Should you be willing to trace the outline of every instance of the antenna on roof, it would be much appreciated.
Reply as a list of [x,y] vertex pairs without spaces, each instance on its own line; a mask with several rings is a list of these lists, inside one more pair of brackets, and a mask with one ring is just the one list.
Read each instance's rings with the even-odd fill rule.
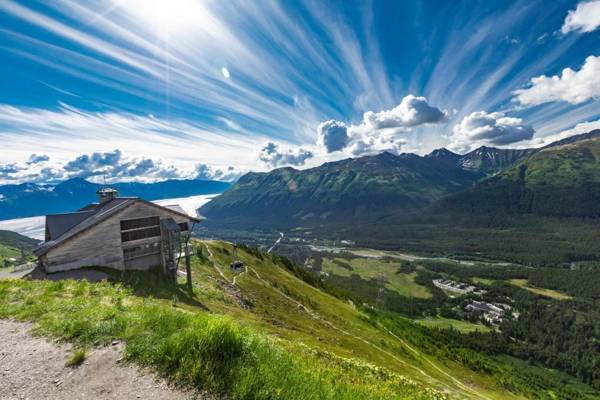
[[103,180],[104,184],[103,187],[96,192],[99,196],[99,200],[101,204],[114,199],[118,197],[118,193],[116,189],[110,188],[106,185],[106,174],[103,174]]

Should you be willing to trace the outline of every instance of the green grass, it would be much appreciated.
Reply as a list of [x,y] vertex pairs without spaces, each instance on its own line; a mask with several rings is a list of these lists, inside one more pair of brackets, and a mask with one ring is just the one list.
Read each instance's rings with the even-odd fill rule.
[[[37,332],[82,346],[106,345],[116,339],[126,341],[125,355],[128,360],[149,366],[176,381],[216,393],[224,393],[233,399],[355,399],[361,398],[432,399],[445,397],[399,375],[353,360],[345,360],[331,354],[301,349],[292,352],[250,327],[242,326],[229,317],[201,312],[191,313],[172,305],[169,301],[136,297],[131,289],[119,284],[66,281],[33,281],[12,280],[0,282],[0,318],[12,318],[20,320],[33,320],[37,322]],[[79,362],[85,353],[76,353],[72,359]]]
[[17,259],[20,258],[21,252],[17,249],[6,245],[0,244],[0,268],[4,267],[4,261],[7,259],[13,258]]
[[512,279],[507,282],[520,287],[530,291],[533,293],[559,300],[567,300],[573,298],[565,293],[560,292],[556,290],[544,288],[540,288],[529,285],[527,279]]
[[486,326],[481,324],[477,324],[465,321],[458,320],[440,317],[435,318],[419,319],[415,320],[418,324],[429,327],[444,329],[448,329],[450,328],[455,329],[461,332],[466,333],[477,331],[482,332],[488,332],[491,330]]
[[74,367],[81,365],[85,360],[87,356],[87,352],[85,348],[81,348],[77,350],[76,350],[69,359],[66,364],[67,365],[65,366]]
[[[362,278],[367,280],[372,279],[376,279],[381,276],[385,277],[386,282],[385,286],[403,296],[421,298],[431,298],[431,294],[427,288],[414,282],[416,276],[416,272],[408,273],[398,273],[401,262],[390,261],[389,259],[367,258],[353,258],[348,260],[341,258],[323,258],[322,270],[331,274],[348,277],[353,274],[357,274]],[[342,266],[346,263],[347,267]]]
[[0,267],[2,267],[5,259],[10,258],[14,258],[18,259],[21,258],[21,249],[23,249],[26,255],[31,254],[31,250],[35,247],[38,241],[21,235],[11,231],[0,230]]
[[489,286],[489,285],[493,284],[494,280],[493,279],[477,277],[476,277],[471,278],[471,279],[473,283],[478,284]]

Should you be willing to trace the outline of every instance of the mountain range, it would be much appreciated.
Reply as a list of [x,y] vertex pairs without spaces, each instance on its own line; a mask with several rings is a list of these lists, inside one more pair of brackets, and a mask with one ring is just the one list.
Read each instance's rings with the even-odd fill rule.
[[[97,201],[96,191],[103,186],[80,178],[74,178],[55,185],[49,185],[30,183],[0,186],[0,220],[74,211],[89,203]],[[229,188],[231,184],[227,182],[204,180],[167,180],[162,182],[150,183],[116,183],[109,185],[118,190],[120,195],[141,197],[147,200],[153,200],[219,193]]]
[[410,209],[423,207],[447,194],[457,192],[471,185],[483,176],[480,172],[461,168],[457,165],[448,168],[446,158],[422,157],[412,154],[394,155],[386,152],[378,155],[327,163],[319,167],[305,170],[282,168],[266,173],[250,173],[243,176],[235,185],[201,209],[202,214],[221,223],[232,222],[251,225],[259,221],[270,224],[288,226],[303,224],[318,224],[324,222],[342,222],[350,218],[356,221],[401,209]]
[[[388,153],[327,163],[315,168],[299,170],[292,168],[280,168],[267,173],[248,173],[221,195],[202,207],[199,212],[208,218],[207,224],[289,228],[300,226],[339,225],[358,224],[362,221],[377,221],[387,216],[432,207],[448,207],[456,211],[496,211],[585,216],[598,214],[588,203],[595,201],[598,190],[594,185],[595,180],[600,178],[596,153],[587,147],[595,147],[600,134],[600,130],[558,141],[540,149],[501,149],[490,147],[481,147],[461,156],[445,148],[438,149],[422,157],[414,154],[395,155]],[[564,199],[577,199],[578,211],[557,211],[550,213],[546,208],[560,209],[561,203],[545,203],[539,196],[558,196],[566,185],[572,188],[575,182],[580,183],[575,194]],[[523,193],[519,200],[514,199],[521,187],[518,178],[524,169],[526,178],[536,194]],[[532,195],[536,200],[528,200]]]
[[600,217],[600,137],[577,141],[573,140],[564,141],[545,148],[511,166],[499,174],[478,183],[473,187],[443,200],[438,204],[439,208],[479,214],[485,213],[526,214],[561,217]]

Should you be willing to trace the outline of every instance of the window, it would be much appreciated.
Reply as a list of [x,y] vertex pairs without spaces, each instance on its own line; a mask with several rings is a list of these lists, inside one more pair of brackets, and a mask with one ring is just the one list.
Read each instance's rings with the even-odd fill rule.
[[122,231],[121,234],[122,238],[122,242],[126,242],[134,240],[138,240],[152,237],[161,236],[160,226],[156,226],[152,227],[127,231]]
[[182,232],[183,231],[188,231],[188,224],[187,222],[183,222],[178,224]]
[[153,216],[151,217],[147,217],[134,219],[124,220],[120,221],[121,230],[124,231],[129,230],[149,227],[153,226],[157,226],[161,223],[158,216]]

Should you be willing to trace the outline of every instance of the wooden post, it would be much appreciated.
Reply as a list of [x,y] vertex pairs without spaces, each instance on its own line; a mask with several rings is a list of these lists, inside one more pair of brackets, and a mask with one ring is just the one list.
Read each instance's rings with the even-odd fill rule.
[[191,264],[191,246],[190,244],[186,244],[185,249],[186,269],[187,281],[187,285],[188,289],[191,293],[193,289],[192,286]]

